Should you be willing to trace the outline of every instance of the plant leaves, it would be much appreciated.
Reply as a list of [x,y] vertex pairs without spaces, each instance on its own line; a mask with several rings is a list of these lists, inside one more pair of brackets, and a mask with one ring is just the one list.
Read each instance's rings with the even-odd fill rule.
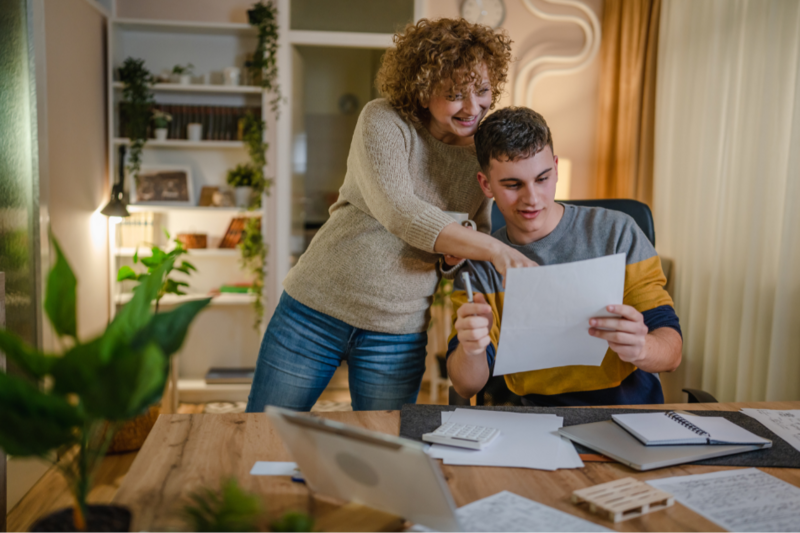
[[51,239],[56,255],[56,261],[48,276],[44,307],[48,317],[56,333],[60,336],[67,335],[77,339],[76,302],[76,293],[77,281],[73,271],[65,258],[55,237],[51,233]]
[[137,332],[147,325],[152,315],[151,302],[156,298],[163,282],[165,274],[172,266],[172,262],[168,261],[148,275],[143,275],[138,278],[140,282],[132,298],[120,311],[106,330],[102,337],[100,353],[103,362],[110,360],[114,351],[126,348]]
[[136,272],[130,267],[125,265],[119,269],[117,277],[117,281],[132,280],[137,280],[138,276]]
[[77,442],[76,434],[74,428],[83,424],[84,418],[80,411],[60,396],[45,394],[23,379],[0,372],[0,446],[7,454],[17,456],[43,456],[53,449],[67,445],[71,445]]
[[183,343],[190,325],[200,311],[210,303],[211,297],[201,300],[191,301],[183,304],[170,311],[153,315],[146,328],[142,329],[135,337],[131,345],[134,349],[138,349],[151,343],[155,343],[160,348],[164,355],[168,357],[177,352]]
[[61,394],[76,393],[80,398],[82,407],[89,416],[112,421],[127,420],[140,414],[160,398],[167,380],[168,368],[168,360],[155,343],[151,343],[138,350],[127,347],[117,348],[109,361],[103,361],[100,351],[100,338],[94,342],[76,347],[68,352],[55,368],[53,373],[55,380],[54,390]]
[[2,352],[20,368],[32,378],[39,379],[50,373],[52,367],[60,358],[39,352],[26,344],[18,337],[12,333],[6,330],[0,330],[0,352]]

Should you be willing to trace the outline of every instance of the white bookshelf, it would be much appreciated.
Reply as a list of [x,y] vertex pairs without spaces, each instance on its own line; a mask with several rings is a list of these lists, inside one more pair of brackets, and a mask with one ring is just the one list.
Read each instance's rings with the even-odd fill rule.
[[[244,149],[244,143],[241,141],[214,141],[210,140],[196,141],[191,141],[179,139],[170,139],[162,141],[152,139],[148,139],[143,149],[164,148],[173,149]],[[124,145],[129,145],[131,141],[127,138],[114,138],[113,143],[115,146]]]
[[[187,278],[181,273],[173,273],[172,278],[189,281],[188,295],[164,295],[159,307],[167,310],[182,303],[207,297],[222,285],[250,282],[250,276],[241,269],[239,249],[219,249],[218,245],[234,216],[261,216],[264,224],[266,210],[247,211],[234,207],[201,207],[196,205],[203,186],[225,186],[226,171],[249,160],[244,143],[239,141],[169,139],[162,141],[148,139],[142,152],[142,164],[149,166],[181,166],[191,168],[193,191],[192,205],[128,205],[129,213],[155,213],[162,226],[174,237],[181,232],[207,234],[209,248],[190,250],[178,259],[190,262],[199,270]],[[118,106],[122,98],[123,85],[115,76],[126,57],[144,59],[147,70],[158,75],[178,64],[193,63],[195,76],[203,75],[211,82],[227,67],[235,66],[243,70],[244,53],[255,50],[257,31],[247,24],[158,20],[156,12],[153,19],[111,18],[108,22],[108,95],[107,110],[109,118],[109,180],[113,185],[118,169],[118,146],[130,144],[130,140],[119,135]],[[200,313],[191,327],[175,363],[180,401],[217,401],[246,399],[250,385],[225,385],[205,386],[204,377],[209,367],[255,367],[262,333],[255,330],[254,294],[222,293],[213,297],[209,306]],[[269,98],[259,86],[239,85],[156,83],[152,87],[156,104],[186,106],[262,107],[262,119],[269,121]],[[132,281],[116,282],[116,273],[123,264],[143,272],[143,265],[132,263],[136,248],[131,241],[117,247],[118,231],[111,231],[109,251],[110,307],[112,315],[132,298]],[[152,255],[150,247],[142,243],[138,251],[141,258]],[[162,238],[161,249],[172,249]],[[126,190],[130,185],[130,177],[126,175]]]
[[[166,83],[155,83],[152,87],[153,92],[203,93],[230,94],[251,94],[260,95],[262,91],[261,87],[255,86],[233,86],[209,84],[188,84]],[[113,88],[120,91],[125,85],[121,82],[113,82]]]

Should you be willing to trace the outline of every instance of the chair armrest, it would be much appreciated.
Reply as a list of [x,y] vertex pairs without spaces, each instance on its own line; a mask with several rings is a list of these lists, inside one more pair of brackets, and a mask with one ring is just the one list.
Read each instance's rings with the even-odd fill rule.
[[687,393],[688,397],[688,403],[718,403],[718,400],[708,392],[697,389],[685,388],[681,390]]

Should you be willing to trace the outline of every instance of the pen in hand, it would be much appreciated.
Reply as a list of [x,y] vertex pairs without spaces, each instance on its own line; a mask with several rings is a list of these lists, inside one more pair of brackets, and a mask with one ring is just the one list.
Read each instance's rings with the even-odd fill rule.
[[465,289],[467,293],[467,298],[469,303],[474,303],[473,297],[473,293],[470,279],[468,270],[461,273],[462,279],[465,285]]

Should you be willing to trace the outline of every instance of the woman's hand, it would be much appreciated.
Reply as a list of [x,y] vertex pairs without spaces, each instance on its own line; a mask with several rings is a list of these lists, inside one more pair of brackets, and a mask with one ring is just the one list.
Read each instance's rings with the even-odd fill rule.
[[520,252],[498,241],[498,245],[491,255],[490,261],[503,278],[503,286],[505,287],[506,274],[509,268],[518,268],[539,266],[536,262],[532,261]]

